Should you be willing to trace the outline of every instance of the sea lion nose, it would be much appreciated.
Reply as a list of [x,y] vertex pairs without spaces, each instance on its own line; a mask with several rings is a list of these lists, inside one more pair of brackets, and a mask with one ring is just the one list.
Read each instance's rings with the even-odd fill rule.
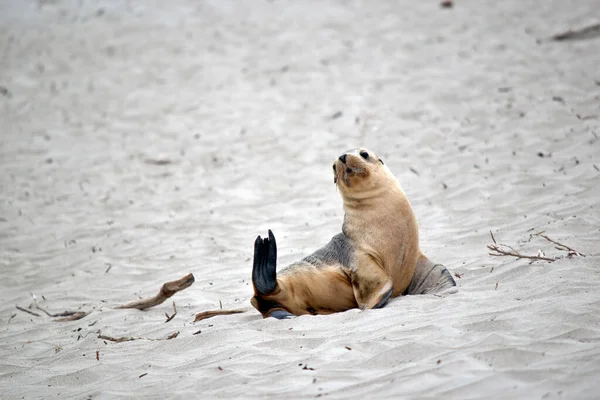
[[339,159],[343,163],[345,164],[346,162],[346,156],[348,155],[344,154],[340,156]]

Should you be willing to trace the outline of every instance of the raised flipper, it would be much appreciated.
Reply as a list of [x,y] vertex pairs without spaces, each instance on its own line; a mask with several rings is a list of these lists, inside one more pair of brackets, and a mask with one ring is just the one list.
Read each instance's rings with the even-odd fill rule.
[[436,293],[455,286],[457,285],[449,272],[443,265],[434,263],[422,255],[421,255],[417,262],[413,276],[409,286],[403,294],[406,295],[411,295],[432,293]]
[[253,264],[252,279],[256,292],[261,295],[268,295],[274,292],[277,286],[276,273],[277,248],[275,239],[273,234],[270,229],[268,232],[268,238],[262,239],[260,235],[256,238],[254,246],[254,259]]
[[363,309],[380,308],[384,306],[389,300],[394,290],[392,278],[380,267],[370,255],[366,254],[359,254],[357,257],[357,268],[350,273],[355,298],[359,307]]
[[256,240],[254,247],[254,256],[252,276],[253,284],[257,295],[251,301],[254,306],[262,313],[265,318],[270,316],[279,319],[293,318],[295,316],[282,308],[278,303],[264,299],[260,296],[266,296],[274,294],[277,290],[276,268],[277,252],[276,242],[273,234],[270,229],[268,232],[268,238],[262,239],[259,235]]

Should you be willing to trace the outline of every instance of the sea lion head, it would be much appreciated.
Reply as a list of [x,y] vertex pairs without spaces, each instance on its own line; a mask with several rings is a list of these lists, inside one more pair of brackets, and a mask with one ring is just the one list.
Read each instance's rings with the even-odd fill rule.
[[388,180],[391,174],[385,165],[382,159],[373,152],[364,148],[358,148],[347,151],[340,155],[333,165],[334,182],[340,191],[343,197],[361,197],[361,195],[366,195],[382,184],[381,180]]

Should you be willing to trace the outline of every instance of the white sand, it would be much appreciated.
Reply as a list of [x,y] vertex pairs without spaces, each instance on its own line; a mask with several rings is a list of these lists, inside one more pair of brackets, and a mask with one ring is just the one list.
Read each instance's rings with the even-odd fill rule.
[[[440,9],[436,1],[150,1],[106,2],[0,0],[0,9],[0,117],[0,396],[4,399],[63,399],[264,397],[395,398],[598,398],[600,394],[600,171],[600,39],[535,43],[561,31],[600,22],[598,0],[461,1],[451,10]],[[264,319],[249,305],[252,246],[255,236],[273,228],[278,239],[281,267],[317,249],[340,230],[343,213],[332,179],[331,162],[345,149],[362,145],[379,152],[404,186],[419,219],[423,252],[460,275],[458,293],[444,297],[429,295],[393,299],[385,309],[287,320]],[[551,263],[488,257],[489,229],[499,240],[527,254],[566,255],[542,239],[528,236],[540,230],[588,255]],[[165,325],[164,312],[171,313],[171,301],[147,311],[110,309],[114,305],[154,294],[162,283],[189,273],[195,273],[197,283],[174,297],[179,315]],[[14,308],[31,304],[30,291],[50,310],[81,309],[94,312],[80,321],[59,323],[46,316],[36,318]],[[192,323],[193,313],[220,307],[245,309],[249,312]],[[96,337],[99,329],[106,335],[162,338],[179,331],[175,340],[105,343]],[[171,165],[151,165],[146,160],[171,160]]]

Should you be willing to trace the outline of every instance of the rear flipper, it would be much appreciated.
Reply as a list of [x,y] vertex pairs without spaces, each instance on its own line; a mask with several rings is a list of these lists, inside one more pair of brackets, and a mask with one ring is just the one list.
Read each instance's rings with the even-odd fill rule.
[[295,316],[284,309],[281,305],[274,301],[263,298],[263,296],[274,295],[279,291],[277,287],[276,270],[277,251],[276,242],[273,234],[270,229],[268,232],[268,238],[263,239],[258,235],[254,247],[254,259],[253,264],[252,279],[255,291],[255,295],[251,301],[252,305],[266,318],[271,317],[279,319],[285,319],[294,318]]
[[449,272],[443,265],[434,263],[422,255],[421,255],[417,262],[414,274],[409,286],[403,294],[406,295],[410,295],[434,293],[440,292],[446,289],[457,286],[453,278]]
[[254,256],[252,276],[253,285],[257,294],[262,295],[268,295],[273,293],[277,287],[276,272],[276,267],[277,251],[276,242],[273,234],[270,229],[268,232],[268,238],[262,239],[259,235],[257,238],[254,245]]

